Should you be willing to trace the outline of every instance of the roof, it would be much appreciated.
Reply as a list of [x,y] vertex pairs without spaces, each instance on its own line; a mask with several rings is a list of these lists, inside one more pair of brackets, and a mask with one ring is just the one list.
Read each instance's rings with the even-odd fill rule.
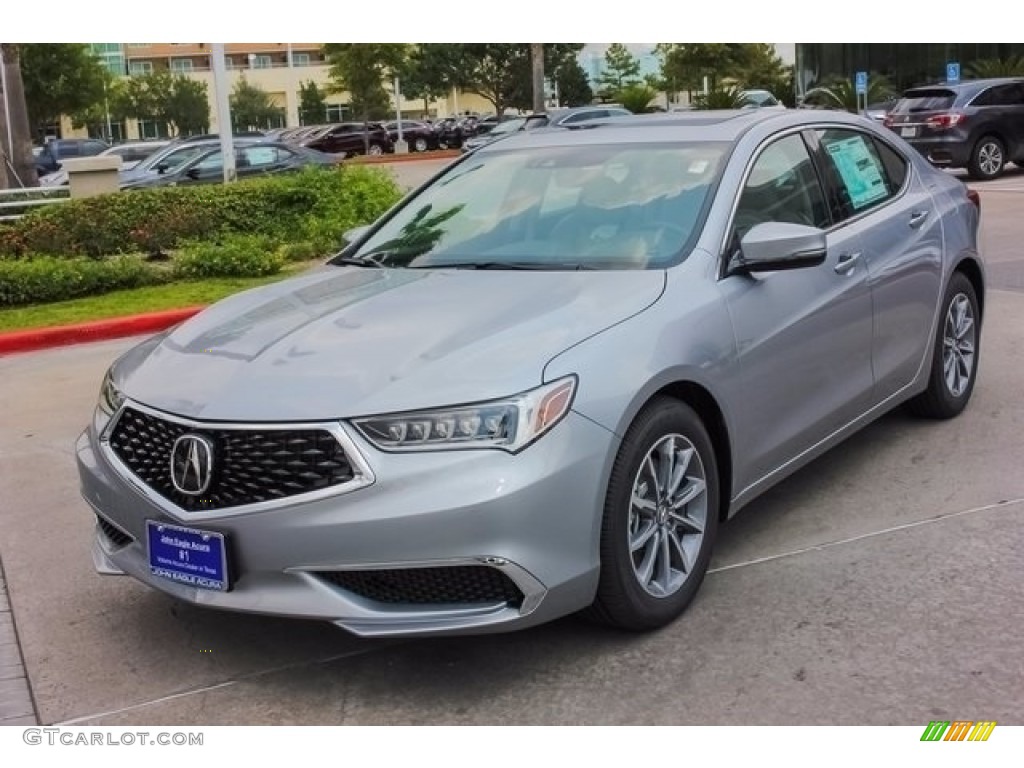
[[625,142],[719,141],[734,142],[754,126],[777,120],[780,127],[822,121],[821,112],[796,110],[745,109],[741,110],[699,110],[677,113],[661,113],[612,117],[594,120],[568,127],[552,127],[517,133],[495,145],[484,146],[478,152],[503,151],[517,147],[562,146]]

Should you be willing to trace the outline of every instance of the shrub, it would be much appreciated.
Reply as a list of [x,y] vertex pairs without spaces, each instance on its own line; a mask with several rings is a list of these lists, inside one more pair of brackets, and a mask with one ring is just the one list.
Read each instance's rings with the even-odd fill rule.
[[372,221],[400,198],[400,191],[391,177],[380,169],[343,167],[335,169],[308,169],[303,172],[241,182],[233,185],[201,185],[124,191],[40,208],[22,218],[0,236],[0,255],[13,256],[36,253],[67,257],[86,256],[97,258],[142,250],[157,255],[190,240],[211,239],[230,233],[262,234],[282,243],[293,240],[314,242],[326,252],[340,247],[341,234],[349,228]]
[[220,242],[194,242],[185,244],[174,259],[174,272],[176,276],[186,278],[213,277],[253,277],[274,274],[281,270],[285,260],[279,249],[275,248],[271,238],[264,235],[236,235],[225,236]]
[[10,306],[41,302],[51,302],[120,289],[154,284],[166,280],[166,274],[136,258],[120,257],[102,261],[45,257],[37,257],[30,260],[0,260],[0,306]]
[[308,241],[300,241],[302,242],[287,243],[279,247],[278,252],[283,260],[287,262],[297,262],[308,261],[327,254],[325,251],[317,247],[316,243]]

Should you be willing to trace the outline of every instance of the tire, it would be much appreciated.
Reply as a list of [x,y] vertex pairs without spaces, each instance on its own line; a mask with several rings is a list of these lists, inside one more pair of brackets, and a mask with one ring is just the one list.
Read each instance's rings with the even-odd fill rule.
[[384,155],[384,149],[382,145],[375,143],[371,143],[368,148],[368,155],[376,157]]
[[413,145],[413,150],[417,152],[426,152],[429,148],[427,140],[421,137],[414,140]]
[[1005,168],[1006,160],[1006,152],[1003,143],[994,136],[985,136],[978,141],[972,151],[968,167],[970,177],[977,180],[990,180],[999,177]]
[[[632,631],[644,631],[664,626],[679,616],[694,597],[704,578],[718,525],[719,507],[718,473],[712,443],[699,417],[689,406],[670,398],[658,398],[647,405],[627,431],[611,472],[603,516],[600,546],[600,576],[596,599],[584,616],[605,624]],[[684,461],[682,477],[666,496],[670,503],[658,502],[666,485],[657,478],[659,471],[671,478]]]
[[944,297],[942,311],[934,342],[932,365],[927,390],[907,403],[914,415],[937,419],[949,419],[961,413],[970,399],[976,379],[980,348],[980,313],[974,287],[963,273],[957,272],[952,276]]

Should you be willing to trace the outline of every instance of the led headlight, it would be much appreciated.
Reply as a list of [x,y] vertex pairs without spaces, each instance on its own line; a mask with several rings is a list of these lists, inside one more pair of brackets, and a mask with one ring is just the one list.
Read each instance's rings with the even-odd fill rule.
[[99,394],[99,400],[98,404],[100,409],[109,416],[116,412],[121,406],[124,400],[122,393],[114,386],[110,370],[108,370],[104,377]]
[[379,416],[355,420],[354,424],[363,436],[382,451],[410,451],[497,448],[512,452],[520,450],[548,431],[563,418],[571,406],[576,385],[576,376],[569,376],[507,399],[463,406]]

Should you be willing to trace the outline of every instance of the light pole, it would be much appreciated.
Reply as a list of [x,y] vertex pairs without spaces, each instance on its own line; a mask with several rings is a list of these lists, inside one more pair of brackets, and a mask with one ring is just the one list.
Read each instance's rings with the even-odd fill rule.
[[400,80],[397,74],[394,78],[394,94],[396,109],[397,135],[397,140],[394,147],[395,154],[407,154],[409,150],[408,144],[403,137]]
[[223,164],[223,177],[224,183],[230,183],[236,180],[236,170],[234,150],[233,135],[227,86],[226,69],[223,43],[213,43],[212,48],[212,60],[214,85],[216,96],[216,106],[217,118]]
[[10,109],[6,73],[6,66],[3,60],[3,56],[0,54],[0,88],[2,88],[4,100],[4,110],[7,139],[6,152],[6,156],[9,158],[13,156],[13,138],[12,123],[10,117]]

